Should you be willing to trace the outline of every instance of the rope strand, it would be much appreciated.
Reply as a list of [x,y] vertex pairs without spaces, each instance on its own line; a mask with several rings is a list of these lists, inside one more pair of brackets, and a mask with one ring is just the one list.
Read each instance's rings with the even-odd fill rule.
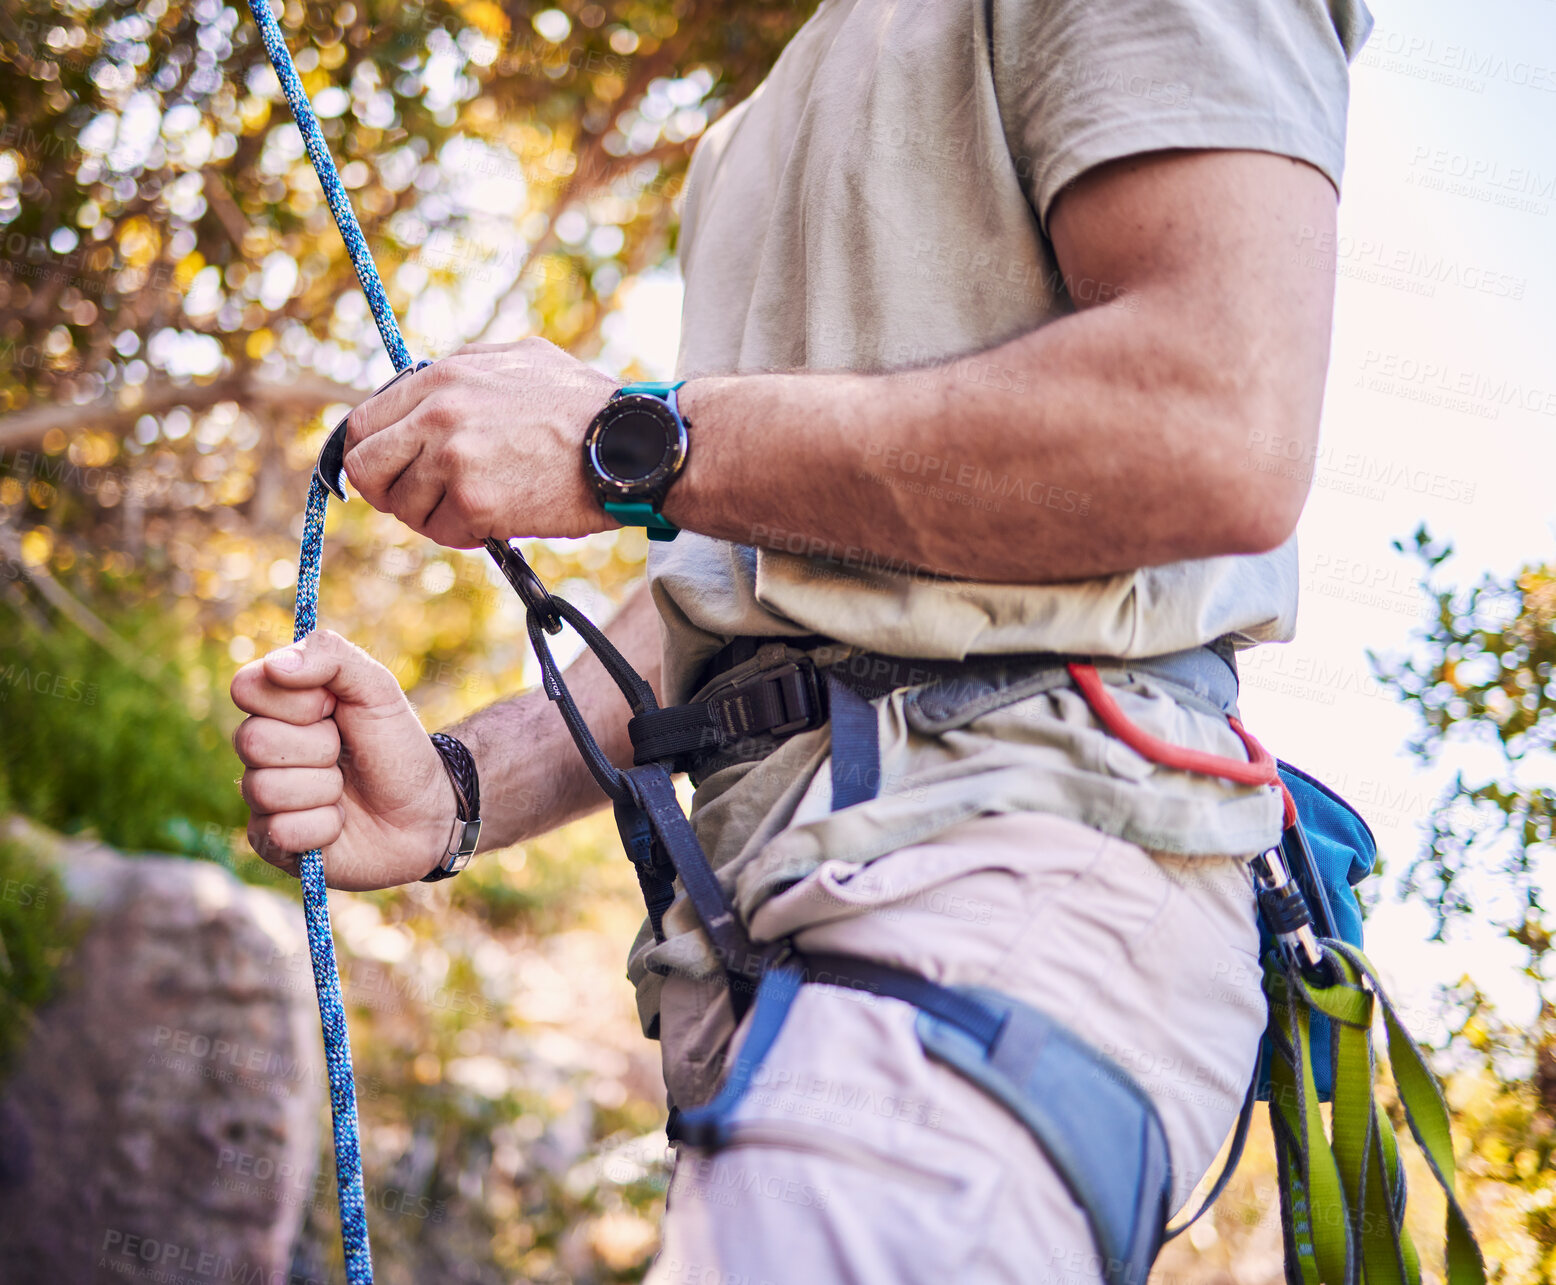
[[[335,1161],[346,1274],[349,1285],[372,1285],[373,1278],[367,1225],[356,1097],[348,1030],[329,915],[322,852],[315,848],[301,857],[300,874],[309,947],[319,1004],[331,1103]],[[323,529],[328,493],[316,476],[309,490],[299,562],[293,640],[300,641],[315,629],[322,558]]]

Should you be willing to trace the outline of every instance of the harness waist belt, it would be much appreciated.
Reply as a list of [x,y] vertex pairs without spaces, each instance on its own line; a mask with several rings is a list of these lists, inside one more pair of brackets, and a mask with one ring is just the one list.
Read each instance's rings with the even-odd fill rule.
[[961,691],[970,680],[998,688],[1048,669],[1061,675],[1068,663],[1082,659],[1100,667],[1137,672],[1169,682],[1218,712],[1236,712],[1237,676],[1231,647],[1220,643],[1152,657],[1126,659],[1045,652],[976,655],[961,659],[933,659],[857,651],[818,635],[774,638],[739,637],[722,649],[704,667],[696,698],[686,704],[641,712],[628,722],[636,764],[661,763],[672,771],[690,770],[694,779],[729,764],[766,756],[782,740],[838,718],[836,706],[840,686],[866,702],[896,689],[927,687],[926,699],[933,700],[935,685],[950,681]]

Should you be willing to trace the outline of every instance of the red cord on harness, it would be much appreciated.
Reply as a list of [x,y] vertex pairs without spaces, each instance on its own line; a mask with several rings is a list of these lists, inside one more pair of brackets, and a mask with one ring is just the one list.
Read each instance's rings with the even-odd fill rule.
[[1094,713],[1107,729],[1143,757],[1162,766],[1222,778],[1239,784],[1275,786],[1281,791],[1283,802],[1283,824],[1287,829],[1297,821],[1294,800],[1279,775],[1276,760],[1244,727],[1236,717],[1228,715],[1228,724],[1246,747],[1250,756],[1247,762],[1178,746],[1147,733],[1129,720],[1113,699],[1096,668],[1089,663],[1073,662],[1066,666],[1072,679]]

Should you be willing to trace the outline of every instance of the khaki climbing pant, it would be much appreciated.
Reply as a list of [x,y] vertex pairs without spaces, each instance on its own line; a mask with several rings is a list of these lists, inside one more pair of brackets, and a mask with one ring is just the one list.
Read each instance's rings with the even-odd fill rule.
[[[1155,1101],[1171,1149],[1174,1207],[1184,1204],[1230,1130],[1252,1074],[1265,1019],[1253,891],[1245,859],[1159,855],[1050,814],[984,816],[865,865],[832,861],[760,907],[750,928],[760,942],[792,936],[802,951],[851,953],[920,972],[942,984],[991,986],[1057,1017],[1133,1076]],[[855,990],[805,985],[736,1115],[732,1142],[716,1153],[678,1146],[659,1256],[647,1278],[650,1285],[969,1285],[998,1282],[1080,1285],[1101,1280],[1103,1268],[1084,1217],[1026,1128],[984,1091],[922,1051],[907,1003]],[[728,1008],[718,984],[672,976],[663,993],[661,1037],[671,1096],[690,1106],[706,1097],[731,1039]]]

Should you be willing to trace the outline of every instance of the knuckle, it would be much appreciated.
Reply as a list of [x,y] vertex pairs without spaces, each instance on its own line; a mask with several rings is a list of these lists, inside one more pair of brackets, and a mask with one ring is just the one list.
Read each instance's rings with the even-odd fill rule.
[[261,768],[243,772],[243,796],[255,812],[264,812],[268,814],[282,814],[288,807],[294,792],[294,782],[289,780],[285,769],[265,769]]
[[239,759],[247,766],[253,766],[257,749],[256,736],[252,717],[241,723],[234,731],[231,738],[233,749]]
[[446,492],[449,505],[460,518],[467,521],[481,517],[484,509],[483,490],[473,479],[462,478],[451,483]]
[[458,418],[457,408],[452,398],[446,395],[435,394],[425,398],[420,404],[416,415],[421,427],[436,431],[447,430],[455,426]]
[[434,470],[444,476],[456,475],[466,470],[474,460],[470,444],[464,440],[464,434],[454,434],[439,444],[434,452],[432,461]]
[[239,785],[243,797],[253,813],[268,815],[276,810],[271,804],[271,792],[266,784],[261,770],[251,769],[244,774]]
[[263,681],[263,667],[261,661],[252,661],[242,667],[235,673],[230,685],[230,695],[235,705],[249,713],[255,712],[252,707]]
[[275,864],[280,852],[271,835],[268,817],[257,817],[252,820],[247,829],[247,840],[252,851],[264,860]]
[[365,498],[377,494],[376,479],[365,471],[361,451],[352,450],[344,457],[343,466],[346,478],[351,487]]
[[[423,370],[413,377],[429,388],[447,388],[459,378],[459,372],[456,364],[450,359],[444,359]],[[464,347],[450,357],[460,357],[470,355]]]
[[313,846],[301,823],[301,818],[295,815],[283,815],[273,818],[270,828],[270,836],[277,852],[292,855],[306,851]]

